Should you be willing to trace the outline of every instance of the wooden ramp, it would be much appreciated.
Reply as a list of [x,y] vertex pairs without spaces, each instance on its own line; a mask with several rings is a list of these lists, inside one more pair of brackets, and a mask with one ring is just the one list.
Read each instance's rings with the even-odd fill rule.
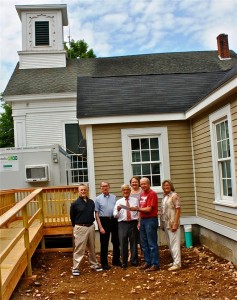
[[23,273],[27,276],[32,276],[31,258],[40,243],[44,249],[44,236],[51,235],[72,235],[72,228],[70,220],[70,208],[71,202],[77,198],[78,189],[74,186],[67,186],[65,187],[54,187],[40,188],[35,190],[31,189],[4,191],[0,191],[0,300],[8,300],[13,292]]
[[[2,295],[2,299],[9,299],[17,284],[26,269],[28,265],[28,261],[32,256],[41,240],[43,236],[43,224],[36,220],[29,228],[29,253],[26,248],[23,235],[19,240],[14,246],[6,257],[1,264]],[[22,220],[12,222],[9,227],[10,228],[0,229],[0,253],[4,252],[13,242],[16,236],[20,236],[23,231]]]
[[[1,266],[0,279],[0,300],[8,300],[14,290],[24,271],[25,271],[28,276],[32,276],[31,258],[43,236],[43,198],[41,195],[43,189],[37,189],[17,203],[0,217],[0,262]],[[32,214],[28,215],[29,206],[32,201],[37,201],[37,206]]]

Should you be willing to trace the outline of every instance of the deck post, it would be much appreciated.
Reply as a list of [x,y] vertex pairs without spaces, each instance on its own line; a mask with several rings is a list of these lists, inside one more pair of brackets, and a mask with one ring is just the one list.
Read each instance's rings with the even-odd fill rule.
[[24,242],[27,254],[27,266],[26,273],[28,277],[32,276],[32,269],[31,262],[30,249],[29,232],[28,218],[27,213],[27,206],[24,206],[22,210],[23,218],[23,226],[25,229],[24,238]]
[[0,300],[2,300],[2,292],[3,294],[2,287],[2,280],[1,269],[1,265],[0,268]]
[[[39,208],[41,208],[40,218],[40,222],[43,223],[43,228],[45,223],[44,220],[45,222],[44,217],[44,210],[43,195],[43,190],[39,193],[38,198],[39,204]],[[44,235],[41,240],[41,249],[45,250],[45,240]]]

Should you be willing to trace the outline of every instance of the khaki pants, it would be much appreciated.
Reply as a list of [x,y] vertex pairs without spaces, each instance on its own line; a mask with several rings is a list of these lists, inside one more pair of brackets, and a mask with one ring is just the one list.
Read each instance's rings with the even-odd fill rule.
[[180,247],[181,242],[181,238],[180,227],[174,232],[168,229],[167,228],[164,221],[163,220],[163,225],[167,239],[169,248],[173,259],[173,264],[178,266],[181,267],[181,245]]
[[92,269],[98,266],[98,262],[96,258],[95,251],[95,226],[94,224],[90,227],[75,225],[73,229],[74,241],[73,262],[73,270],[79,270],[79,266],[84,256],[86,249],[86,247],[89,253],[89,261]]

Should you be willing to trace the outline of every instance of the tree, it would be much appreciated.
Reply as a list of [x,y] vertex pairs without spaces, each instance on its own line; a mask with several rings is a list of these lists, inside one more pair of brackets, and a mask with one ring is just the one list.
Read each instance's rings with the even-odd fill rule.
[[68,47],[66,42],[64,42],[64,47],[67,52],[68,56],[68,58],[95,58],[96,56],[94,53],[93,49],[90,49],[88,50],[89,47],[87,43],[83,40],[74,41],[73,39],[69,42],[69,46]]
[[1,113],[0,118],[0,148],[9,147],[14,147],[14,126],[12,114],[12,110],[11,106],[4,102],[2,105],[3,112]]

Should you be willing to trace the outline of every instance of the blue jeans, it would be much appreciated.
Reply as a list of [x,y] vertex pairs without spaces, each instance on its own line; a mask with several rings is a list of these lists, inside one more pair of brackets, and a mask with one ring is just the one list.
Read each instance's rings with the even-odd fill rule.
[[159,260],[158,240],[158,236],[157,232],[158,228],[158,220],[155,216],[154,218],[142,218],[140,221],[140,230],[141,244],[145,262],[149,265],[155,266],[159,266],[160,263]]

